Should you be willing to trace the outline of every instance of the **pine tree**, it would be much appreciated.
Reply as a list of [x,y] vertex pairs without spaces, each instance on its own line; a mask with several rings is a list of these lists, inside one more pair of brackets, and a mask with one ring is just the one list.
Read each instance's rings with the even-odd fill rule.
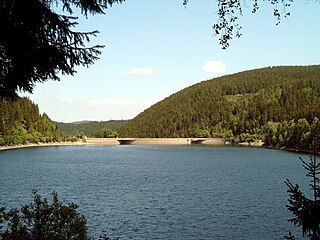
[[[287,179],[285,182],[288,188],[289,198],[289,203],[287,206],[288,210],[295,216],[288,221],[302,228],[302,235],[307,237],[312,240],[320,240],[320,182],[319,178],[320,170],[320,163],[317,164],[315,150],[314,155],[310,157],[310,162],[308,163],[306,162],[300,157],[303,166],[308,172],[306,176],[311,178],[310,185],[309,185],[312,192],[312,198],[306,197],[304,193],[300,189],[298,184],[294,185]],[[294,239],[290,232],[290,235],[285,237],[287,239]]]
[[[77,19],[72,13],[78,8],[84,16],[91,14],[103,14],[105,9],[114,3],[123,2],[123,0],[92,0],[88,1],[68,0],[0,0],[0,27],[1,31],[0,40],[0,97],[15,98],[20,90],[32,93],[35,83],[50,80],[60,80],[60,74],[68,75],[72,75],[76,72],[75,66],[88,66],[92,64],[97,60],[103,46],[99,45],[91,46],[87,46],[90,39],[98,33],[98,31],[82,32],[74,31],[74,27],[78,24]],[[59,9],[62,14],[59,14]]]

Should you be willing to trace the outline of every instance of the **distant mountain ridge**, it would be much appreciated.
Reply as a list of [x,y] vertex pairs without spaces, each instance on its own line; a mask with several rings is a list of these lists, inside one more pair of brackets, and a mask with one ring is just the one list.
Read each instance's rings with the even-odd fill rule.
[[93,136],[95,132],[102,129],[103,128],[108,128],[115,132],[119,131],[120,127],[128,121],[129,120],[119,120],[99,121],[94,121],[85,120],[81,121],[78,121],[70,123],[56,122],[55,123],[59,128],[61,131],[67,135],[71,135],[75,133],[76,132],[82,132],[87,136]]
[[70,122],[70,124],[83,124],[92,122],[94,121],[85,120],[81,120],[83,121],[78,121]]
[[147,109],[121,127],[119,131],[119,136],[126,137],[193,137],[197,130],[206,130],[212,136],[222,135],[230,130],[234,136],[245,133],[258,134],[269,121],[276,122],[305,118],[311,123],[314,117],[320,116],[320,66],[278,66],[246,71],[201,82],[186,88],[170,96]]

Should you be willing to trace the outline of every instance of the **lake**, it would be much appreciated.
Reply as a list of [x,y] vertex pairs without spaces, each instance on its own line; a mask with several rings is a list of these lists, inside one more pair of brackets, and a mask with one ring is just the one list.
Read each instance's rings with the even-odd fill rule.
[[260,148],[193,146],[146,146],[129,145],[127,146],[69,146],[20,149],[0,152],[0,205],[8,208],[19,207],[32,201],[32,190],[36,189],[41,196],[51,198],[51,192],[56,191],[61,201],[66,203],[73,202],[79,205],[79,211],[87,217],[90,236],[97,238],[102,231],[106,231],[109,237],[123,239],[257,239],[281,239],[290,231],[295,232],[297,237],[301,240],[301,232],[286,221],[291,217],[286,207],[288,196],[284,182],[286,178],[300,185],[304,191],[308,191],[308,179],[299,159],[300,155],[307,161],[309,156],[283,151]]

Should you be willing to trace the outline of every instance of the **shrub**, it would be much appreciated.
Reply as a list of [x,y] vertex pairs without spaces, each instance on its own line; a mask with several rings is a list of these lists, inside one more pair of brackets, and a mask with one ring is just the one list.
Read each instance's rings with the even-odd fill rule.
[[23,206],[20,210],[14,209],[6,212],[4,208],[0,208],[0,240],[14,240],[18,239],[31,240],[87,240],[91,239],[87,234],[86,220],[84,216],[80,214],[76,211],[78,206],[72,203],[65,205],[59,201],[57,193],[53,192],[52,195],[53,199],[51,204],[49,204],[46,198],[42,198],[36,191],[33,192],[34,198],[33,203]]

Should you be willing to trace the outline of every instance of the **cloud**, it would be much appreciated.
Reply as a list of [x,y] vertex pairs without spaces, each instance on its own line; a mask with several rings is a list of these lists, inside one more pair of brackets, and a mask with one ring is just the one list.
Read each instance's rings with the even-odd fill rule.
[[138,68],[133,68],[129,70],[122,71],[121,74],[130,75],[150,75],[154,74],[155,70],[153,67],[136,67]]
[[71,103],[75,102],[75,100],[71,98],[65,98],[58,100],[61,102],[67,103]]
[[212,61],[208,61],[202,66],[202,70],[209,73],[218,73],[225,72],[227,68],[222,62],[218,61],[210,60]]
[[91,107],[95,107],[112,106],[128,106],[134,104],[133,102],[127,100],[121,99],[100,99],[96,100],[93,100],[89,101],[89,106]]

